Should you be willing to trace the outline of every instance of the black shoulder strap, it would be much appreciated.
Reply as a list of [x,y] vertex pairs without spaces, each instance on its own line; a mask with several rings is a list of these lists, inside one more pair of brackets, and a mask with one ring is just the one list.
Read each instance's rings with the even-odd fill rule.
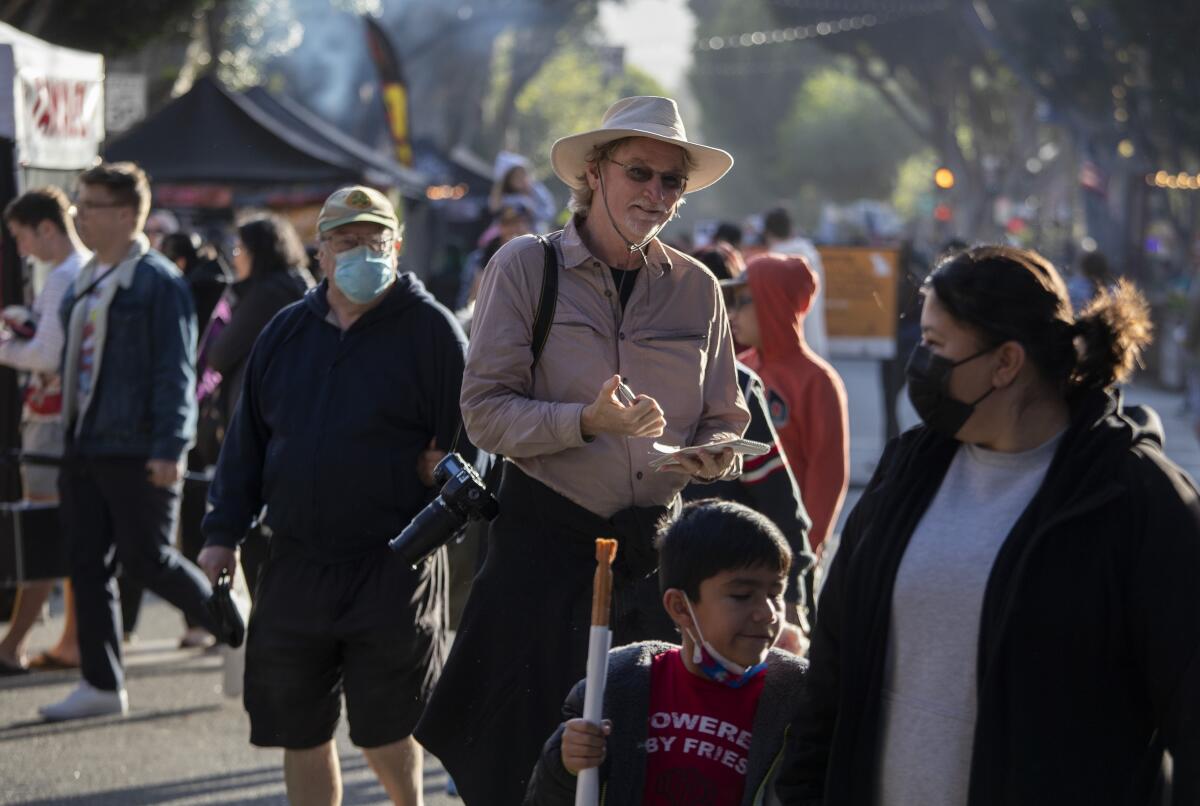
[[533,325],[531,346],[533,357],[531,369],[536,367],[547,340],[555,314],[558,292],[558,274],[559,268],[557,254],[555,248],[545,236],[537,235],[538,240],[541,244],[544,252],[544,270],[540,295]]

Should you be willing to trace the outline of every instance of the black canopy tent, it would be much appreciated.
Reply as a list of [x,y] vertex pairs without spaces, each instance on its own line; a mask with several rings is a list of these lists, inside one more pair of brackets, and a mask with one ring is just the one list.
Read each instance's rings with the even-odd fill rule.
[[406,233],[402,267],[424,277],[439,298],[452,301],[458,286],[457,266],[487,223],[487,199],[492,176],[453,153],[444,153],[428,142],[414,142],[415,168],[400,165],[388,150],[373,148],[355,139],[292,98],[271,93],[261,86],[235,93],[207,74],[196,81],[191,90],[106,146],[105,159],[135,161],[149,172],[159,204],[195,212],[194,219],[208,219],[217,231],[225,229],[231,210],[238,207],[291,207],[297,212],[296,223],[309,226],[316,213],[310,212],[337,186],[354,183],[396,189],[403,198]]
[[424,199],[426,183],[421,175],[341,133],[295,102],[276,98],[260,87],[241,94],[227,89],[208,74],[197,80],[189,92],[169,103],[138,126],[108,144],[104,151],[107,160],[133,160],[146,169],[155,184],[203,185],[226,185],[236,192],[272,186],[312,187],[326,192],[341,184],[358,183],[397,189],[404,198]]

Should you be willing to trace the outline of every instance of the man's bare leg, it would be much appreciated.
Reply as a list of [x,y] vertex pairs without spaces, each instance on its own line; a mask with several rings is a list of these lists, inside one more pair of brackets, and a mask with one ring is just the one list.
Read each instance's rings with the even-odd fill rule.
[[284,753],[284,771],[288,801],[293,806],[339,806],[342,799],[342,781],[335,743],[333,739],[315,748],[300,750],[286,749]]
[[423,806],[423,750],[414,737],[410,736],[404,739],[375,748],[363,749],[364,755],[389,796],[397,806]]

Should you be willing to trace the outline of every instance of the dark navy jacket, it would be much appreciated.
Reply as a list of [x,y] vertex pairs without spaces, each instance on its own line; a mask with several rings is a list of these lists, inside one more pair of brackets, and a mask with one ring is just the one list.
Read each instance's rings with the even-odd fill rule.
[[[243,389],[221,451],[202,528],[208,544],[235,547],[265,503],[265,522],[275,536],[299,544],[312,559],[332,563],[376,551],[399,532],[436,494],[417,479],[418,456],[434,438],[439,449],[449,451],[457,430],[466,338],[453,316],[433,299],[415,276],[403,272],[381,303],[344,331],[331,322],[325,282],[310,290],[302,300],[285,308],[264,328],[248,360]],[[458,448],[470,462],[475,452],[462,438]]]

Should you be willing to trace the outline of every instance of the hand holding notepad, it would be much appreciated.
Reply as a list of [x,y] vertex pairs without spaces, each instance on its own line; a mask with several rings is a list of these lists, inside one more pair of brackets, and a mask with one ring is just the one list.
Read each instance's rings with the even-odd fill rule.
[[656,442],[652,445],[654,449],[660,455],[649,462],[649,468],[656,469],[680,464],[678,457],[698,454],[703,450],[716,455],[727,449],[731,449],[737,454],[752,456],[760,456],[770,451],[771,445],[751,440],[730,438],[716,441],[699,446],[679,447]]

